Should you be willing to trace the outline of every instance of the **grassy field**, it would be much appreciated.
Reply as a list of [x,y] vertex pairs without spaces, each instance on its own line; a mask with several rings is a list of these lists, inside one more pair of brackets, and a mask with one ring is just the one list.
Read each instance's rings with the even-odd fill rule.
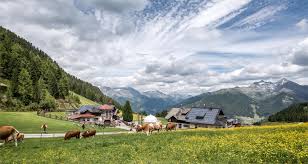
[[308,163],[308,123],[304,124],[295,124],[255,127],[246,127],[231,129],[202,129],[172,132],[165,132],[148,136],[141,134],[126,134],[110,136],[98,136],[94,138],[64,141],[62,138],[52,139],[29,139],[16,148],[11,144],[0,147],[0,159],[6,159],[1,162],[14,163]]
[[82,106],[83,105],[92,105],[99,106],[100,104],[95,102],[80,95],[73,92],[69,92],[71,93],[78,96],[80,100]]
[[69,103],[65,100],[60,99],[55,102],[57,102],[58,110],[63,111],[72,109],[76,109],[83,105],[92,105],[99,106],[100,104],[93,101],[82,96],[71,91],[69,92],[74,95],[79,97],[80,101],[80,104],[74,103]]
[[[71,122],[52,119],[39,116],[37,116],[35,112],[0,112],[0,126],[3,125],[11,125],[13,126],[20,131],[24,133],[40,133],[41,131],[40,127],[43,123],[47,123],[48,127],[48,132],[50,133],[54,133],[65,132],[69,130],[76,129],[80,129],[80,127],[75,124]],[[123,131],[123,130],[116,128],[105,128],[104,131],[106,132],[117,131]],[[103,131],[103,129],[98,128],[97,131]]]

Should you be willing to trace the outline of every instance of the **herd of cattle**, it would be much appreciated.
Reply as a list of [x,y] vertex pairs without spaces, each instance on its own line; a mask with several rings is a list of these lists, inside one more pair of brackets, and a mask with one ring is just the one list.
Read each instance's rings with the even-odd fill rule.
[[83,138],[87,138],[93,136],[93,138],[96,134],[96,130],[95,129],[93,130],[86,130],[85,132],[81,133],[79,130],[69,131],[65,134],[64,139],[64,140],[68,140],[72,138],[74,138],[79,139],[81,135]]
[[[162,123],[158,122],[154,124],[152,123],[141,125],[137,125],[135,126],[136,132],[145,132],[147,135],[152,134],[153,131],[158,131],[158,132],[162,130],[163,128],[163,127]],[[176,124],[172,123],[168,123],[166,126],[165,130],[167,131],[176,130]]]
[[[4,143],[13,142],[15,142],[15,146],[17,146],[17,142],[19,142],[23,141],[24,137],[24,134],[19,132],[19,131],[12,126],[0,126],[0,140],[4,140]],[[96,130],[94,129],[92,130],[87,130],[83,132],[78,131],[80,130],[75,130],[66,132],[65,137],[64,135],[64,140],[68,140],[72,138],[76,138],[78,139],[82,137],[85,138],[91,137],[96,135]],[[150,123],[148,124],[141,125],[137,125],[133,128],[135,128],[136,132],[145,132],[147,135],[152,134],[153,131],[160,131],[163,129],[163,125],[161,123],[157,123],[153,124],[154,123]],[[167,131],[176,130],[176,124],[172,123],[168,123],[166,126],[165,130]]]

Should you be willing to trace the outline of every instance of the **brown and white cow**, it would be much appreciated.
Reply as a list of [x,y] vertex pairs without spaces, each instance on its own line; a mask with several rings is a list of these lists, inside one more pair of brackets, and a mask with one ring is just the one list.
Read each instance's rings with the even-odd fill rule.
[[[24,139],[24,133],[17,133],[16,135],[16,139],[18,142],[22,142]],[[7,140],[9,141],[7,142],[11,142],[15,140],[14,139],[11,135]]]
[[143,131],[147,134],[148,137],[150,133],[151,135],[154,130],[154,125],[151,123],[148,124],[144,124],[142,127]]
[[82,137],[85,138],[87,138],[93,136],[93,138],[96,134],[96,130],[95,129],[93,130],[88,130],[82,133]]
[[163,126],[161,122],[157,122],[154,126],[154,130],[157,130],[159,133],[160,129],[161,131]]
[[78,130],[72,130],[74,131],[69,131],[65,134],[64,139],[64,140],[68,140],[74,137],[77,139],[81,138],[80,137],[80,131]]
[[143,126],[141,125],[137,125],[135,126],[136,132],[140,132],[143,131]]
[[169,131],[176,130],[176,124],[174,123],[169,122],[166,126],[166,131],[168,131],[171,130]]
[[4,140],[4,143],[7,143],[8,142],[10,137],[12,137],[15,142],[15,146],[17,146],[17,133],[20,133],[12,126],[0,126],[0,140]]

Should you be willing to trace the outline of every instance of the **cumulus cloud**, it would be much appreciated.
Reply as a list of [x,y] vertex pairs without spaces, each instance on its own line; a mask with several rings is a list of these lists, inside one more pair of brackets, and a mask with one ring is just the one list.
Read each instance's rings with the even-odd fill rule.
[[135,10],[142,10],[146,5],[148,1],[146,0],[104,0],[75,0],[75,3],[80,7],[83,9],[85,9],[90,10],[91,8],[94,9],[105,10],[117,13],[130,11]]
[[300,66],[308,66],[308,38],[307,38],[301,42],[294,48],[290,54],[290,56],[292,63]]

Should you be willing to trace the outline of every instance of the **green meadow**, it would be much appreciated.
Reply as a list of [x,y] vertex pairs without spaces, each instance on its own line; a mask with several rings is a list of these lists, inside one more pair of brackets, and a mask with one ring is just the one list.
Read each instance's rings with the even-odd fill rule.
[[0,146],[0,155],[1,163],[308,163],[308,123],[303,124],[293,124],[252,127],[245,127],[229,129],[205,129],[179,130],[175,132],[167,132],[157,133],[147,136],[141,133],[137,134],[126,134],[107,136],[96,136],[95,138],[79,139],[73,139],[65,141],[61,138],[39,139],[27,139],[17,147],[12,144],[8,144],[4,146]]
[[[21,132],[26,133],[41,133],[41,125],[45,123],[48,125],[48,133],[61,133],[65,132],[69,130],[80,129],[80,126],[77,124],[72,122],[53,119],[39,116],[36,115],[36,112],[0,112],[0,126],[3,125],[11,125]],[[103,129],[101,128],[97,128],[98,131],[110,132],[123,131],[122,129],[105,127],[107,128]],[[53,115],[64,116],[64,112],[58,112]],[[93,128],[91,127],[87,126],[89,127],[87,128]]]

